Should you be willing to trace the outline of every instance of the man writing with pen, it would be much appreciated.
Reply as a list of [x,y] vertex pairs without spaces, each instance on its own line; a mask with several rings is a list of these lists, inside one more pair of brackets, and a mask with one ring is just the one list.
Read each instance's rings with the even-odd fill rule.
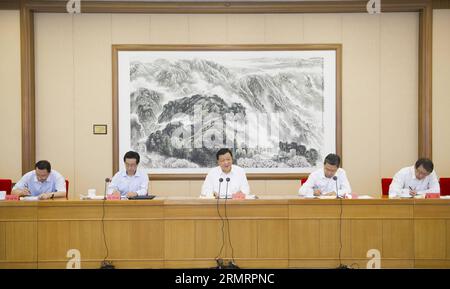
[[52,170],[49,162],[45,160],[40,160],[35,165],[35,170],[26,173],[12,189],[12,194],[20,196],[37,196],[40,200],[57,198],[66,196],[65,178],[61,174],[54,170]]
[[416,161],[415,166],[406,167],[402,169],[395,174],[392,182],[389,188],[389,198],[398,197],[414,197],[419,195],[423,195],[427,193],[440,193],[440,187],[437,175],[434,170],[434,166],[431,160],[425,158],[421,158]]
[[323,168],[318,169],[310,174],[306,182],[299,188],[299,196],[309,198],[324,196],[337,196],[337,192],[340,198],[352,192],[350,184],[348,180],[344,169],[340,168],[341,160],[339,155],[331,153],[325,157]]
[[124,164],[124,168],[115,174],[110,183],[108,189],[108,194],[118,197],[125,197],[130,198],[138,196],[144,196],[148,194],[148,189],[149,179],[147,174],[137,169],[140,162],[140,155],[136,152],[132,151],[128,151],[123,158]]

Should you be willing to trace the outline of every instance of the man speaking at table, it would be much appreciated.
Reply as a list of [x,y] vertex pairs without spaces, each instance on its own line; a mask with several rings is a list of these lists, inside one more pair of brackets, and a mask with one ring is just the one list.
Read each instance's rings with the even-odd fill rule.
[[232,164],[233,162],[233,158],[231,150],[227,148],[222,148],[216,153],[216,157],[218,164],[218,166],[210,170],[206,177],[202,187],[201,197],[208,198],[226,198],[234,198],[243,199],[251,193],[245,172],[241,167]]

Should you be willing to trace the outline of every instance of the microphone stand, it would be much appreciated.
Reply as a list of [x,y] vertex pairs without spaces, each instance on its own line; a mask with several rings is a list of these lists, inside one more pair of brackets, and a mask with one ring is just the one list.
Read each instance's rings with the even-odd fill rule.
[[106,250],[106,255],[101,263],[100,269],[115,269],[115,267],[112,263],[111,261],[107,261],[107,260],[109,253],[109,249],[107,245],[105,230],[104,220],[105,214],[105,206],[107,191],[108,184],[112,181],[111,180],[110,178],[106,178],[105,181],[105,188],[103,201],[102,208],[103,213],[102,214],[102,221],[103,237],[104,243]]
[[225,218],[227,222],[228,232],[228,238],[231,249],[231,253],[232,253],[231,257],[231,261],[229,261],[228,265],[223,268],[232,269],[239,269],[239,267],[235,264],[234,257],[234,251],[231,240],[230,226],[229,221],[227,214],[227,205],[228,191],[228,187],[230,180],[230,179],[228,176],[226,179],[227,184],[226,185],[226,189],[225,208]]
[[224,232],[224,220],[221,214],[220,213],[219,205],[220,197],[221,185],[224,179],[223,178],[219,178],[219,187],[216,205],[217,209],[217,212],[222,222],[222,245],[218,255],[217,255],[215,259],[217,264],[217,269],[221,269],[224,268],[223,259],[219,258],[223,250],[224,244],[224,237],[225,239]]
[[336,186],[336,198],[339,199],[340,203],[340,209],[339,228],[340,247],[339,252],[339,266],[336,268],[339,269],[349,269],[349,267],[341,262],[342,241],[342,214],[343,208],[342,199],[344,198],[339,196],[338,187],[337,176],[335,176],[334,175],[333,180],[335,180]]

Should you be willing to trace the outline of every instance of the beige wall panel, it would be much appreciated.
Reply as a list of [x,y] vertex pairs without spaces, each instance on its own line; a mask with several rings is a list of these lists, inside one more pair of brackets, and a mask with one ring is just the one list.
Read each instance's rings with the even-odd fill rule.
[[380,152],[379,145],[380,133],[379,129],[380,109],[380,40],[379,36],[380,30],[380,17],[368,14],[343,14],[343,75],[342,106],[343,117],[342,121],[343,131],[343,165],[346,170],[353,191],[357,193],[376,193],[380,191],[379,180],[379,162]]
[[203,181],[189,181],[189,196],[192,197],[198,197],[200,196],[203,183]]
[[112,14],[112,30],[111,28],[112,36],[112,44],[148,44],[150,40],[150,15],[142,14],[137,14],[133,15],[127,14]]
[[265,15],[259,15],[237,14],[235,15],[228,15],[228,39],[230,43],[235,44],[259,44],[265,42]]
[[189,43],[189,16],[185,15],[171,15],[160,14],[158,15],[151,15],[150,21],[151,25],[150,30],[150,39],[152,44],[184,44]]
[[259,195],[266,194],[267,192],[267,182],[269,181],[261,180],[251,180],[249,181],[248,181],[250,188],[250,193],[252,194]]
[[[379,196],[381,176],[389,176],[409,159],[414,158],[417,147],[417,59],[418,15],[413,13],[397,13],[379,16],[364,14],[221,15],[126,15],[94,14],[73,16],[72,29],[69,22],[72,16],[59,16],[43,14],[38,18],[37,35],[42,35],[53,26],[60,26],[73,33],[72,52],[74,61],[67,71],[55,77],[50,71],[55,71],[57,62],[44,57],[52,50],[38,52],[39,58],[37,71],[41,71],[37,86],[42,92],[51,79],[60,84],[47,88],[54,90],[65,83],[73,84],[71,115],[72,143],[54,148],[46,136],[51,135],[54,122],[49,126],[39,126],[40,135],[38,147],[57,154],[58,167],[72,169],[73,177],[68,173],[74,198],[91,187],[103,192],[103,179],[112,174],[112,135],[102,136],[92,136],[92,123],[107,123],[111,133],[111,43],[142,42],[147,38],[153,44],[226,43],[343,43],[343,162],[354,192]],[[161,195],[197,196],[201,186],[199,181],[183,183],[163,181],[151,181],[151,193]],[[298,190],[297,180],[283,181],[252,181],[252,191],[261,194],[296,194]],[[60,33],[52,37],[48,35],[39,40],[37,48],[52,47],[53,42],[63,39],[64,35]],[[406,149],[400,144],[392,144],[391,139],[398,130],[406,133],[404,142],[409,144]],[[42,110],[44,104],[55,100],[57,96],[53,94],[40,100]],[[394,109],[403,102],[407,102],[403,108],[408,113],[396,114]],[[71,52],[70,47],[64,52],[55,53],[61,58]],[[42,116],[41,124],[52,120],[49,116]],[[65,118],[61,123],[70,123]],[[85,168],[94,166],[95,170]],[[390,65],[395,60],[397,65]]]
[[269,14],[265,16],[265,26],[266,24],[265,39],[266,43],[270,43],[291,44],[301,43],[303,39],[303,15],[297,14]]
[[160,196],[188,196],[189,194],[189,185],[190,181],[150,181],[149,185],[151,194],[152,194]]
[[189,43],[194,44],[223,44],[227,43],[227,15],[194,15],[189,15]]
[[303,18],[304,20],[303,28],[304,40],[303,42],[308,44],[325,43],[342,43],[342,14],[304,14]]
[[[380,71],[380,157],[381,177],[391,177],[401,168],[413,164],[417,158],[418,152],[418,118],[417,114],[418,108],[418,32],[418,13],[407,13],[397,14],[383,13],[381,19],[380,46],[381,44]],[[381,192],[381,181],[378,185]]]
[[266,182],[266,194],[270,195],[274,194],[278,194],[291,195],[295,196],[298,194],[298,190],[300,187],[300,180],[284,180],[286,181],[278,180],[269,180],[267,181]]
[[0,159],[2,160],[0,164],[0,178],[10,178],[14,182],[18,181],[22,174],[21,161],[21,94],[20,41],[20,18],[19,11],[0,11],[0,88],[0,130],[5,137],[0,137]]
[[[75,130],[75,150],[74,154],[75,166],[75,199],[80,193],[86,194],[88,189],[94,188],[100,193],[104,192],[104,178],[112,175],[112,100],[111,67],[111,14],[82,14],[74,16],[74,70],[75,88],[74,92]],[[93,135],[93,124],[108,124],[108,135]]]
[[450,177],[450,129],[449,125],[450,121],[450,116],[449,112],[450,104],[450,80],[449,82],[450,71],[450,9],[433,10],[433,101],[433,116],[432,120],[433,126],[433,160],[439,177]]
[[56,14],[38,13],[35,17],[35,48],[36,70],[36,160],[47,159],[51,164],[53,169],[61,173],[69,182],[69,193],[73,196],[75,189],[74,131],[75,127],[74,118],[74,66],[73,43],[73,17],[69,14]]

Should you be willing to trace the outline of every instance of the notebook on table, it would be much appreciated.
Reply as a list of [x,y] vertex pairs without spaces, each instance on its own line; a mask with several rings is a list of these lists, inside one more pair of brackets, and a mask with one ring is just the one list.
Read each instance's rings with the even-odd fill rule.
[[129,200],[149,200],[155,198],[155,195],[141,195],[143,196],[137,195],[139,196],[132,197],[128,197]]

